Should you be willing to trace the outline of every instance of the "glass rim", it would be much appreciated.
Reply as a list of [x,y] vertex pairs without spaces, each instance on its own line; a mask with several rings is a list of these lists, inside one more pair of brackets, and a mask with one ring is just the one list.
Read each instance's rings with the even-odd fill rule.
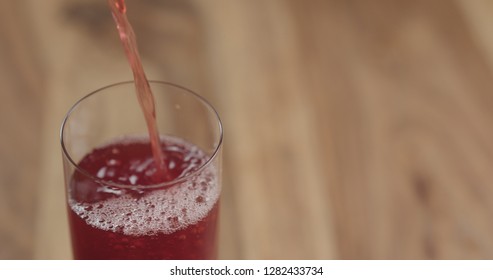
[[63,155],[75,169],[76,171],[80,172],[85,176],[98,183],[104,185],[124,189],[151,189],[167,187],[181,183],[197,175],[210,165],[218,155],[222,146],[223,138],[223,126],[221,120],[217,111],[205,98],[191,90],[182,86],[169,82],[154,80],[149,80],[149,84],[159,84],[172,87],[182,90],[188,94],[190,94],[203,104],[212,112],[215,117],[219,132],[219,138],[216,145],[215,145],[212,153],[204,163],[200,167],[188,174],[174,179],[173,180],[160,183],[148,185],[129,185],[101,179],[91,174],[77,164],[70,155],[64,143],[64,131],[68,120],[76,108],[85,100],[96,94],[112,87],[129,84],[134,84],[134,81],[124,81],[110,84],[95,90],[77,100],[70,108],[63,118],[60,130],[60,141]]

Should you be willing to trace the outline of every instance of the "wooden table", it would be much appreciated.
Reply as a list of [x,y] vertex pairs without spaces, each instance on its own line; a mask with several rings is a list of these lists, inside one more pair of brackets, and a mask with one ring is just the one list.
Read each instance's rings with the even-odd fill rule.
[[[222,117],[225,129],[224,178],[220,234],[220,257],[226,259],[418,259],[493,258],[493,2],[486,0],[360,0],[128,0],[129,16],[135,27],[145,67],[150,78],[175,82],[197,91],[212,102]],[[0,258],[66,259],[71,257],[65,212],[63,178],[58,131],[63,115],[78,98],[104,85],[131,78],[105,0],[1,0],[0,10]]]

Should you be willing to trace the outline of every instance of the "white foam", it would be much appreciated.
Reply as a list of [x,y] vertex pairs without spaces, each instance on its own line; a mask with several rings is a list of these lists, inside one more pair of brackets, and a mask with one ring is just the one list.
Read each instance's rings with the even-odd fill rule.
[[97,172],[97,176],[98,178],[102,178],[104,177],[106,173],[106,168],[108,167],[104,166]]
[[168,234],[184,228],[201,220],[209,213],[219,198],[220,192],[217,169],[211,165],[201,171],[193,181],[187,181],[169,188],[152,191],[139,199],[135,198],[128,194],[93,204],[70,202],[71,209],[93,227],[107,231],[122,232],[127,235],[148,235],[160,232]]
[[138,179],[138,176],[134,175],[131,175],[129,178],[130,183],[133,185],[135,185]]

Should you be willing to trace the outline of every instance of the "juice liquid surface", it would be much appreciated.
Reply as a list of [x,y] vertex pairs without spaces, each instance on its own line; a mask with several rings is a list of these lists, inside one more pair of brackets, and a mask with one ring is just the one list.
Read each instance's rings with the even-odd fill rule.
[[[216,246],[216,234],[219,204],[220,187],[216,168],[212,165],[207,166],[182,182],[167,187],[144,187],[159,183],[159,177],[153,176],[157,170],[148,139],[134,137],[122,139],[96,149],[89,153],[80,161],[79,166],[91,175],[107,182],[113,182],[108,184],[98,183],[92,178],[76,171],[72,177],[68,193],[69,220],[75,259],[213,259],[217,257]],[[205,153],[195,146],[176,138],[167,137],[162,139],[161,144],[166,160],[169,178],[173,179],[185,176],[199,169],[207,160]],[[113,183],[127,185],[125,188],[114,187]]]

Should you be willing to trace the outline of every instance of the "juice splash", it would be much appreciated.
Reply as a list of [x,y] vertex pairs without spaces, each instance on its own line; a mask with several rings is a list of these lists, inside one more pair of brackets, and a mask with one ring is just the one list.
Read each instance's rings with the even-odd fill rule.
[[124,0],[108,0],[117,29],[128,61],[133,73],[138,100],[144,114],[149,133],[150,141],[154,160],[155,160],[157,169],[156,176],[165,180],[170,180],[166,164],[165,157],[160,147],[159,134],[157,127],[155,105],[154,98],[148,81],[146,77],[138,50],[136,39],[133,29],[126,16],[126,6]]

